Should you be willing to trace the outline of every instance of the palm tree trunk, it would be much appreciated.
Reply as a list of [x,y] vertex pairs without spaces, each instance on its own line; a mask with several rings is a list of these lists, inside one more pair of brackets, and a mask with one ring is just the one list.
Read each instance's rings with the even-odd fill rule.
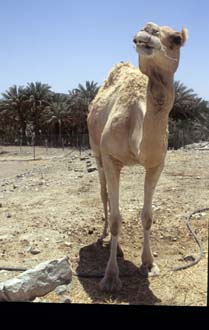
[[59,144],[62,145],[62,124],[61,120],[58,120],[59,134]]

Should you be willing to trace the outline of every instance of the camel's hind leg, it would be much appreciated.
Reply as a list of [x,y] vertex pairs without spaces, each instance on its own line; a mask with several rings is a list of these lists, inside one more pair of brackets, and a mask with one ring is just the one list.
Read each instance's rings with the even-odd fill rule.
[[[96,158],[96,160],[99,176],[101,190],[100,192],[103,205],[105,220],[103,231],[101,236],[98,240],[98,242],[102,243],[103,239],[108,236],[108,205],[110,211],[110,205],[108,197],[107,186],[107,184],[104,170],[102,166],[102,162],[100,158]],[[124,255],[119,243],[118,241],[117,254],[117,256],[122,257]]]
[[102,201],[103,205],[105,221],[103,232],[99,240],[100,241],[102,241],[108,234],[108,230],[107,232],[108,226],[108,197],[106,180],[104,170],[103,170],[101,158],[96,158],[97,167],[99,175],[100,185],[101,190],[100,191]]

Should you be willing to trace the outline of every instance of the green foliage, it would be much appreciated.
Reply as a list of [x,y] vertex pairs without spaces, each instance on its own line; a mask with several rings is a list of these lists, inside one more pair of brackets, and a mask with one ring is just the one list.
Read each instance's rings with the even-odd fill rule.
[[185,145],[190,144],[195,142],[207,140],[209,137],[209,111],[208,102],[198,97],[196,93],[194,93],[193,89],[189,89],[184,85],[178,81],[174,82],[175,92],[175,99],[173,108],[170,113],[169,124],[169,147],[176,149]]
[[[76,135],[79,133],[87,133],[87,117],[89,104],[98,92],[99,86],[93,81],[86,81],[85,85],[79,84],[78,87],[72,90],[67,94],[53,92],[48,84],[43,84],[40,82],[35,82],[28,83],[26,87],[14,85],[2,94],[0,101],[0,138],[4,137],[12,141],[16,138],[21,138],[24,144],[34,131],[37,136],[53,137],[54,143],[61,145],[63,136]],[[169,148],[178,148],[190,143],[196,142],[209,139],[209,109],[208,102],[198,97],[196,93],[191,89],[189,89],[177,80],[174,85],[175,89],[175,102],[169,118]]]
[[13,135],[13,137],[21,136],[23,139],[23,144],[27,139],[27,137],[32,135],[34,131],[37,137],[41,135],[49,136],[53,136],[54,142],[60,144],[62,139],[62,135],[65,135],[78,132],[83,133],[87,132],[87,125],[86,120],[88,112],[88,105],[95,96],[98,90],[97,83],[86,81],[85,87],[79,83],[78,88],[74,89],[67,94],[61,93],[56,93],[51,91],[51,87],[47,84],[43,84],[40,82],[28,83],[26,87],[11,86],[6,92],[2,94],[2,98],[0,101],[0,137]]

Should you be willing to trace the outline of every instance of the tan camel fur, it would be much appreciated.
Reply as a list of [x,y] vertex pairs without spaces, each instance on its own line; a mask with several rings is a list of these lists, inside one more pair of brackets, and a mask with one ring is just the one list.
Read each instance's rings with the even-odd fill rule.
[[[159,26],[154,23],[149,23],[137,33],[133,40],[139,56],[139,64],[140,70],[127,63],[121,63],[116,65],[109,74],[89,108],[88,123],[90,142],[97,164],[101,187],[101,194],[105,217],[105,224],[102,239],[107,235],[108,221],[110,226],[111,238],[111,248],[109,260],[106,268],[104,277],[100,283],[100,289],[107,291],[114,291],[121,288],[121,282],[119,278],[119,270],[117,262],[118,237],[122,220],[119,208],[119,187],[120,173],[123,166],[139,164],[144,166],[146,172],[144,186],[144,204],[141,215],[144,237],[141,271],[146,274],[155,274],[159,271],[153,259],[149,239],[152,222],[152,200],[155,188],[163,168],[167,149],[168,133],[168,116],[174,102],[174,74],[178,67],[180,55],[180,48],[187,41],[187,29],[183,28],[180,33],[168,27]],[[110,213],[108,218],[108,199],[110,208]]]

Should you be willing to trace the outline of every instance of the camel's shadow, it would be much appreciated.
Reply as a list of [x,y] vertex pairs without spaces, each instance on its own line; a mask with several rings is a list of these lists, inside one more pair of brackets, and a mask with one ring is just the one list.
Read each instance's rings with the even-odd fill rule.
[[[109,302],[112,303],[119,303],[143,305],[152,305],[159,304],[160,300],[153,293],[149,287],[149,282],[148,278],[141,276],[139,272],[139,268],[137,267],[131,262],[122,257],[118,258],[118,263],[120,271],[120,276],[123,285],[120,291],[116,293],[109,293],[101,292],[99,285],[101,278],[95,277],[79,277],[79,280],[84,289],[91,298],[93,303]],[[76,272],[82,274],[104,274],[105,269],[109,256],[109,245],[103,246],[99,243],[94,243],[80,249],[79,256],[79,263]]]

